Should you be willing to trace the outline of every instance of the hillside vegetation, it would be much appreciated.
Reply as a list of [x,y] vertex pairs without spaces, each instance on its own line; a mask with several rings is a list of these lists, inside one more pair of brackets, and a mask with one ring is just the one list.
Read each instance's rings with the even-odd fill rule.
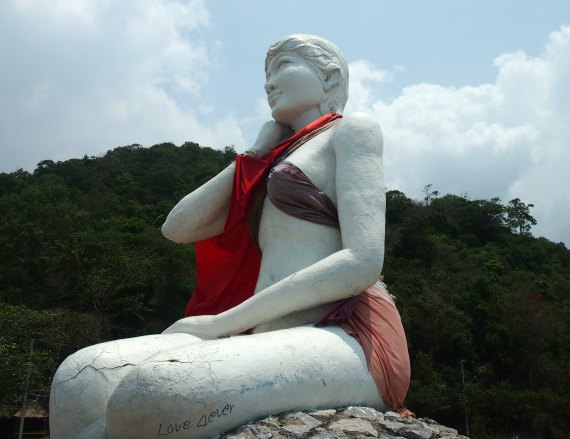
[[[383,272],[391,293],[396,296],[408,338],[413,377],[407,405],[420,416],[427,416],[465,432],[466,418],[473,438],[518,433],[531,437],[564,437],[570,433],[570,251],[563,245],[530,235],[532,205],[514,199],[504,205],[498,200],[471,200],[464,196],[441,195],[427,186],[424,199],[416,202],[397,190],[387,193],[386,257]],[[62,162],[42,161],[33,173],[21,171],[0,175],[0,363],[0,403],[5,414],[14,411],[30,370],[29,398],[45,400],[55,368],[68,355],[81,347],[105,340],[159,332],[180,317],[196,281],[193,246],[176,245],[161,237],[159,227],[174,204],[184,195],[198,187],[230,163],[236,152],[231,148],[219,151],[186,142],[181,147],[166,143],[147,148],[135,145],[116,148],[102,157],[87,157]]]

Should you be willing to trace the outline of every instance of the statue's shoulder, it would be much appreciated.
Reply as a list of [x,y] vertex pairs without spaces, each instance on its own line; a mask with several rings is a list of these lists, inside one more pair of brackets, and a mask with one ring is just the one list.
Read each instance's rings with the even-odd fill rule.
[[343,144],[352,143],[352,141],[357,140],[359,144],[368,144],[371,146],[381,146],[383,142],[382,133],[379,125],[377,121],[367,113],[357,112],[346,116],[339,120],[336,124],[332,139],[333,143],[339,146]]
[[363,112],[355,112],[344,116],[339,120],[339,124],[349,127],[362,128],[379,128],[378,122],[372,116],[367,113]]

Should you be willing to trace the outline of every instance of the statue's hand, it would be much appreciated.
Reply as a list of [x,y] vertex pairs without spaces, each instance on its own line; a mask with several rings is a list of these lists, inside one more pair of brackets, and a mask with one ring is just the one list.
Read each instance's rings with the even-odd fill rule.
[[205,315],[199,316],[187,317],[179,320],[163,331],[163,334],[174,333],[185,333],[197,336],[204,339],[213,339],[217,338],[223,334],[223,329],[216,315]]
[[293,131],[292,128],[281,124],[273,120],[264,123],[252,148],[250,149],[255,152],[257,157],[262,157],[270,151],[275,146],[284,140],[293,135]]

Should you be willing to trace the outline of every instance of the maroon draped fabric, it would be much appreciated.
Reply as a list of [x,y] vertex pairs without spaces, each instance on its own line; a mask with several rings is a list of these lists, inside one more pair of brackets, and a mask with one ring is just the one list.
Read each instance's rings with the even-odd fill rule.
[[393,300],[383,286],[375,284],[360,294],[349,299],[334,302],[318,321],[316,326],[324,326],[332,324],[338,324],[350,335],[356,339],[363,349],[367,362],[368,368],[375,382],[380,395],[386,405],[403,416],[415,416],[403,404],[409,387],[411,374],[409,357],[406,338],[399,313]]
[[318,119],[296,133],[291,137],[278,145],[262,158],[258,158],[247,155],[237,155],[230,207],[223,234],[196,243],[197,286],[186,306],[185,316],[204,315],[215,315],[238,305],[253,295],[259,272],[261,257],[250,235],[246,218],[256,188],[262,181],[273,161],[292,144],[313,131],[342,116],[332,113]]
[[286,161],[283,161],[274,167],[267,179],[267,196],[271,201],[273,205],[282,211],[294,217],[318,224],[326,225],[331,227],[340,228],[337,209],[332,200],[322,191],[294,164]]

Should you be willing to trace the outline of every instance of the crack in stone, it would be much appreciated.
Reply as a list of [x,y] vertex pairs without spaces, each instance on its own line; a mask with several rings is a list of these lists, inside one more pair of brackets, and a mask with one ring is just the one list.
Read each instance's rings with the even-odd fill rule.
[[132,363],[126,363],[118,366],[110,367],[102,367],[98,368],[92,365],[95,360],[90,363],[82,368],[73,376],[65,380],[57,382],[57,385],[76,379],[83,371],[89,368],[94,370],[100,373],[107,382],[109,382],[108,378],[105,375],[102,371],[105,370],[113,370],[118,369],[129,366],[137,366]]
[[195,360],[190,360],[186,361],[175,359],[168,359],[166,360],[154,360],[147,362],[150,363],[150,362],[157,363],[174,363],[191,364],[195,362]]

